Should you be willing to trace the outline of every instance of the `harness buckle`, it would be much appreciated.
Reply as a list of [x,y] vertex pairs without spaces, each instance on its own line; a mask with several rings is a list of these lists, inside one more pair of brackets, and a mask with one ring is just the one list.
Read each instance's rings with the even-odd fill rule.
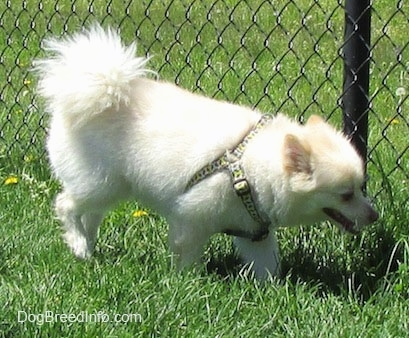
[[246,178],[242,178],[235,180],[233,183],[233,187],[237,195],[240,196],[240,197],[250,193],[250,186]]

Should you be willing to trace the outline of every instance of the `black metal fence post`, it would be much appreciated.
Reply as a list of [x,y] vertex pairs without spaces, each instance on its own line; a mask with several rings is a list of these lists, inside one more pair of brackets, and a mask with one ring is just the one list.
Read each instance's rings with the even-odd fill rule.
[[345,30],[343,51],[344,53],[344,80],[342,101],[343,111],[344,133],[351,137],[351,141],[366,163],[367,151],[368,119],[369,101],[369,76],[370,54],[370,33],[371,11],[371,0],[346,0],[345,7]]

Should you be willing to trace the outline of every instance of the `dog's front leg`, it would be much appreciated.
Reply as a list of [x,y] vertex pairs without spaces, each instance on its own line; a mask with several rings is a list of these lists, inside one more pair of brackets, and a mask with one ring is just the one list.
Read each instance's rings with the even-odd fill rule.
[[234,242],[240,256],[246,264],[252,264],[252,269],[254,272],[256,278],[262,280],[267,279],[269,275],[274,276],[280,276],[280,260],[279,249],[275,232],[274,231],[270,231],[266,239],[259,241],[253,241],[249,239],[239,237],[235,237]]
[[179,223],[170,223],[169,228],[169,234],[168,239],[170,248],[176,259],[176,267],[180,270],[186,267],[188,267],[200,261],[203,251],[203,247],[210,238],[211,234],[207,232],[202,224],[186,224],[178,222]]

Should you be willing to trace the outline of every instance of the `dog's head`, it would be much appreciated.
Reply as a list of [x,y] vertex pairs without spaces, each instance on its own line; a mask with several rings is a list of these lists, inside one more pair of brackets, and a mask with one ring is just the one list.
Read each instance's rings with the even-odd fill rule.
[[293,195],[294,206],[298,208],[303,219],[309,222],[313,222],[328,219],[334,221],[344,230],[351,233],[356,233],[364,226],[377,220],[378,214],[364,196],[362,190],[364,179],[364,168],[362,160],[347,138],[337,131],[318,116],[313,115],[309,118],[300,135],[289,134],[285,136],[284,145],[284,171],[288,177]]

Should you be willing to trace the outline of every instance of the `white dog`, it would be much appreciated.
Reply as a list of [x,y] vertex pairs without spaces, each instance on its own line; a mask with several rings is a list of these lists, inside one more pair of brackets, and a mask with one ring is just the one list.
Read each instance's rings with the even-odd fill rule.
[[97,26],[69,38],[45,41],[45,47],[53,56],[36,62],[36,69],[39,75],[39,92],[45,99],[52,118],[48,140],[48,151],[53,170],[62,183],[63,190],[56,199],[56,212],[64,227],[66,242],[77,257],[86,258],[91,255],[95,244],[99,225],[107,210],[121,200],[135,198],[165,216],[169,224],[169,243],[181,268],[200,259],[203,247],[213,234],[223,232],[234,235],[237,248],[245,262],[250,263],[257,277],[262,278],[279,273],[279,251],[274,230],[278,227],[312,223],[332,218],[343,230],[355,233],[364,225],[375,221],[378,216],[361,192],[364,174],[362,161],[347,139],[317,116],[312,116],[303,127],[282,115],[268,117],[255,110],[193,94],[172,84],[146,78],[146,59],[135,56],[136,45],[124,46],[116,32]]

